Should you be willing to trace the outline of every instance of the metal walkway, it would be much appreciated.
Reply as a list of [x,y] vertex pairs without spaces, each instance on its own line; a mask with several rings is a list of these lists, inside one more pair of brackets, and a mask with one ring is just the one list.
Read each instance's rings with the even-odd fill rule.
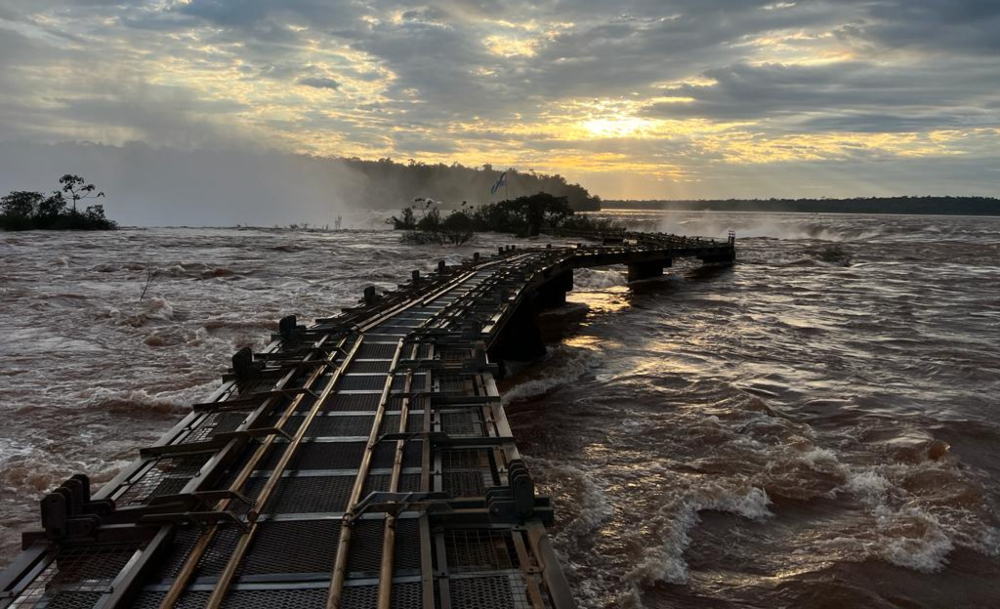
[[94,609],[99,608],[439,608],[530,609],[574,607],[573,598],[544,530],[555,517],[548,498],[536,496],[532,479],[517,450],[496,386],[502,359],[528,359],[544,352],[535,321],[537,310],[563,303],[575,268],[627,263],[631,280],[658,274],[676,258],[693,256],[714,264],[734,261],[735,242],[656,235],[619,234],[612,245],[516,250],[506,247],[490,258],[479,257],[422,279],[418,273],[398,290],[379,296],[369,287],[362,305],[305,328],[288,316],[270,345],[261,353],[238,352],[221,388],[92,497],[86,476],[76,475],[42,500],[42,530],[24,534],[24,551],[0,576],[0,608]]

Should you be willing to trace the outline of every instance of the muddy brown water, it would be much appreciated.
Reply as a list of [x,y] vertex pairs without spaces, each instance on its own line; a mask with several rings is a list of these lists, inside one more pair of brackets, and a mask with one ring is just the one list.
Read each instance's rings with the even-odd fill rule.
[[[625,286],[624,269],[579,270],[569,304],[542,316],[550,354],[503,381],[511,424],[541,490],[554,496],[558,513],[553,540],[582,607],[1000,607],[1000,416],[1000,218],[622,212],[632,226],[711,236],[738,231],[740,264],[728,270],[677,265],[666,277]],[[262,346],[280,316],[321,317],[353,302],[368,283],[390,289],[414,268],[426,268],[517,240],[486,234],[462,249],[403,245],[387,230],[331,233],[243,229],[132,229],[110,234],[0,233],[0,413],[0,565],[15,556],[20,533],[36,523],[40,495],[65,477],[80,470],[105,481],[215,387],[231,353],[243,345]]]

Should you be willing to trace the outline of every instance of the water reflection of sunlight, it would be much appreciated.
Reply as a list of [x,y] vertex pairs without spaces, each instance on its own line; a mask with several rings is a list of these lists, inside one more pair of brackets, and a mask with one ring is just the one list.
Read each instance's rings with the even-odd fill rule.
[[577,349],[585,349],[591,351],[598,351],[608,346],[608,342],[595,336],[589,335],[577,335],[566,338],[562,341],[565,346]]
[[589,308],[588,318],[597,313],[606,313],[622,311],[631,307],[631,292],[627,286],[614,286],[599,292],[572,291],[567,294],[567,302],[585,305]]

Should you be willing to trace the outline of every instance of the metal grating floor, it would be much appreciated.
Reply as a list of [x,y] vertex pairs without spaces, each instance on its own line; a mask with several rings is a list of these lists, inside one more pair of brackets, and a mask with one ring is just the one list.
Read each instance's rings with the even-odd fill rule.
[[336,547],[341,525],[340,520],[305,520],[301,521],[269,521],[261,523],[260,529],[248,551],[246,558],[241,565],[241,575],[258,575],[274,573],[309,573],[328,574],[332,570],[335,556],[331,549]]
[[452,606],[467,609],[533,609],[534,605],[528,600],[526,586],[518,573],[514,575],[469,578],[461,579],[452,577],[449,582]]
[[477,529],[446,530],[444,537],[447,560],[451,572],[459,573],[516,569],[519,565],[512,535],[509,531],[498,531]]
[[92,607],[103,594],[111,591],[111,583],[135,554],[138,547],[133,545],[98,545],[87,547],[68,547],[58,549],[48,557],[48,564],[30,584],[14,601],[11,607],[19,609],[54,607]]
[[[278,482],[275,493],[265,506],[264,513],[269,514],[305,513],[320,512],[324,513],[335,512],[343,512],[347,506],[347,500],[355,481],[355,476],[310,476],[283,478]],[[266,478],[252,478],[248,486],[248,495],[255,496],[266,482]]]

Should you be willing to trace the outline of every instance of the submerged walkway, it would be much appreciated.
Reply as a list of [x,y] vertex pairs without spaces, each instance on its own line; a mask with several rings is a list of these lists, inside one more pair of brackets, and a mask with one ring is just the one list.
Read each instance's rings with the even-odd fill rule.
[[564,303],[574,268],[628,264],[630,281],[658,275],[677,258],[694,257],[709,263],[731,263],[735,256],[734,238],[725,241],[630,233],[610,237],[605,245],[498,251],[421,277],[417,272],[399,290],[379,296],[369,287],[361,305],[305,328],[291,316],[280,321],[280,332],[262,353],[238,352],[220,389],[93,496],[86,475],[76,475],[42,500],[42,530],[24,534],[24,552],[0,576],[0,608],[334,608],[562,608],[576,606],[544,529],[556,517],[548,498],[536,495],[532,479],[517,450],[494,380],[502,376],[502,360],[528,360],[545,352],[535,323],[538,310]]

